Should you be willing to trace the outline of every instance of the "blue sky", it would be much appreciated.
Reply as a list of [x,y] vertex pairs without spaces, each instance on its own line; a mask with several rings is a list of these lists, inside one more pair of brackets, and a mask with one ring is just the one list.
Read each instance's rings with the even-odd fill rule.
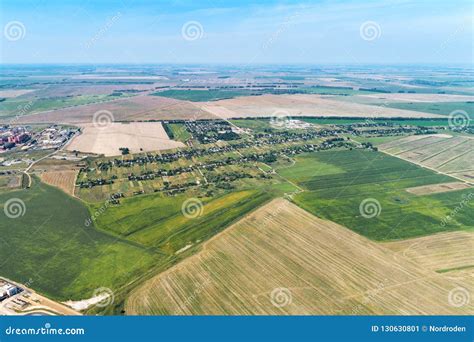
[[43,0],[2,0],[0,19],[2,29],[1,46],[1,63],[209,63],[248,64],[263,63],[292,64],[307,63],[311,64],[402,63],[437,63],[446,64],[471,63],[473,55],[473,6],[471,1],[416,1],[394,0],[368,1],[189,1],[110,0],[102,1],[80,0],[49,1]]

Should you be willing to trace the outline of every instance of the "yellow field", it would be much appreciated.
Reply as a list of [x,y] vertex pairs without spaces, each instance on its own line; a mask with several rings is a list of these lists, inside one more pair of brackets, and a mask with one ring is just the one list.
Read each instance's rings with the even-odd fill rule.
[[282,199],[277,199],[257,210],[206,243],[202,251],[163,273],[159,274],[134,290],[126,302],[125,309],[128,314],[214,315],[313,314],[468,314],[473,312],[470,305],[453,306],[448,299],[453,290],[461,288],[471,292],[472,284],[449,278],[411,261],[407,258],[334,223],[316,218],[302,209]]
[[409,259],[424,268],[435,271],[456,271],[457,269],[472,268],[474,272],[474,233],[462,231],[443,233],[417,238],[400,241],[384,243],[385,247],[395,252],[399,255]]
[[41,173],[40,177],[43,182],[50,185],[54,186],[62,190],[71,195],[74,195],[74,190],[76,177],[79,171],[76,170],[71,170],[67,171],[50,171]]
[[118,123],[109,123],[103,128],[94,126],[93,124],[81,125],[83,132],[80,136],[75,137],[67,146],[67,150],[103,154],[107,156],[121,155],[119,148],[128,147],[131,153],[136,153],[177,148],[185,146],[184,144],[170,139],[164,130],[160,122],[133,122],[128,124]]

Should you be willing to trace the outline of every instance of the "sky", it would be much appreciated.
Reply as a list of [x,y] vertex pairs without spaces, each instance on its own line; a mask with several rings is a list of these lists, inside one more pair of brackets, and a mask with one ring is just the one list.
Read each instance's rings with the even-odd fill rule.
[[179,0],[172,1],[150,0],[62,0],[2,0],[0,5],[1,43],[1,64],[34,63],[124,63],[133,64],[156,63],[195,64],[383,64],[471,64],[473,59],[473,1],[417,1],[395,0],[365,1],[261,1]]

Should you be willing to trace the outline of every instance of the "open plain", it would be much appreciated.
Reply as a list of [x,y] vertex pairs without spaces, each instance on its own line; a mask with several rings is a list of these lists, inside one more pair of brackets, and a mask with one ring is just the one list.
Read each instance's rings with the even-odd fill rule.
[[127,314],[171,314],[175,315],[224,314],[243,315],[286,314],[300,315],[311,314],[462,314],[468,312],[468,307],[456,308],[448,304],[448,292],[459,284],[433,271],[424,268],[411,261],[334,223],[316,218],[302,209],[283,199],[276,199],[243,219],[206,243],[202,251],[165,272],[146,282],[129,297],[126,303]]
[[117,123],[113,122],[102,127],[92,124],[86,124],[80,125],[83,131],[81,135],[77,137],[67,146],[67,150],[101,154],[108,156],[121,155],[120,148],[128,148],[131,153],[136,153],[160,150],[164,150],[183,147],[183,143],[171,140],[164,130],[160,122],[145,122]]

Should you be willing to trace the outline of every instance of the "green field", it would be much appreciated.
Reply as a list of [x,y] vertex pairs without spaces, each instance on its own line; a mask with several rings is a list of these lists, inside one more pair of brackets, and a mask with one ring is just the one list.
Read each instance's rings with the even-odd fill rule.
[[215,101],[217,100],[234,98],[240,96],[246,96],[251,95],[254,93],[248,90],[219,90],[167,90],[160,92],[153,93],[152,95],[159,96],[167,97],[176,99],[196,102]]
[[23,201],[26,209],[23,217],[7,218],[2,210],[0,246],[1,275],[23,283],[28,282],[36,290],[58,300],[83,299],[91,297],[95,288],[102,287],[116,289],[141,274],[159,260],[161,256],[140,247],[98,231],[91,226],[87,227],[84,221],[90,216],[87,208],[79,201],[67,195],[62,191],[35,180],[34,185],[31,189],[14,191],[0,194],[0,203],[3,207],[8,199],[17,198]]
[[[446,225],[441,224],[443,219],[463,200],[464,196],[472,190],[466,190],[426,196],[416,196],[404,191],[410,187],[453,181],[450,177],[437,174],[402,160],[381,153],[361,150],[351,151],[332,151],[307,154],[296,157],[294,166],[278,169],[278,173],[301,186],[306,190],[294,196],[294,202],[317,216],[334,221],[372,239],[383,241],[426,235],[448,230],[473,229],[474,211],[467,208],[459,213]],[[376,218],[366,218],[361,215],[359,208],[362,201],[371,197],[380,203],[381,212]],[[471,209],[474,203],[469,203]]]
[[188,141],[192,137],[190,133],[188,132],[183,124],[167,124],[171,129],[173,133],[174,137],[173,140],[181,141],[184,142]]
[[[216,198],[203,198],[198,200],[202,203],[202,215],[189,218],[183,215],[181,210],[183,203],[190,198],[186,196],[164,197],[156,195],[147,195],[123,200],[121,206],[111,207],[103,214],[98,217],[97,224],[100,229],[106,230],[118,236],[151,247],[158,248],[163,252],[171,255],[190,244],[198,244],[222,230],[231,223],[272,198],[271,192],[246,190],[227,194]],[[98,209],[99,205],[91,205],[92,212]]]
[[76,96],[43,98],[27,100],[27,99],[10,98],[0,103],[0,117],[9,117],[19,115],[26,115],[38,112],[68,107],[101,102],[118,98],[117,96],[111,97],[113,96],[105,95],[80,95]]
[[388,107],[409,110],[417,111],[436,114],[443,115],[448,115],[452,112],[458,110],[464,111],[468,114],[471,119],[474,119],[474,102],[436,102],[432,103],[428,102],[411,102],[407,103],[401,102],[396,103],[391,103],[387,104]]

